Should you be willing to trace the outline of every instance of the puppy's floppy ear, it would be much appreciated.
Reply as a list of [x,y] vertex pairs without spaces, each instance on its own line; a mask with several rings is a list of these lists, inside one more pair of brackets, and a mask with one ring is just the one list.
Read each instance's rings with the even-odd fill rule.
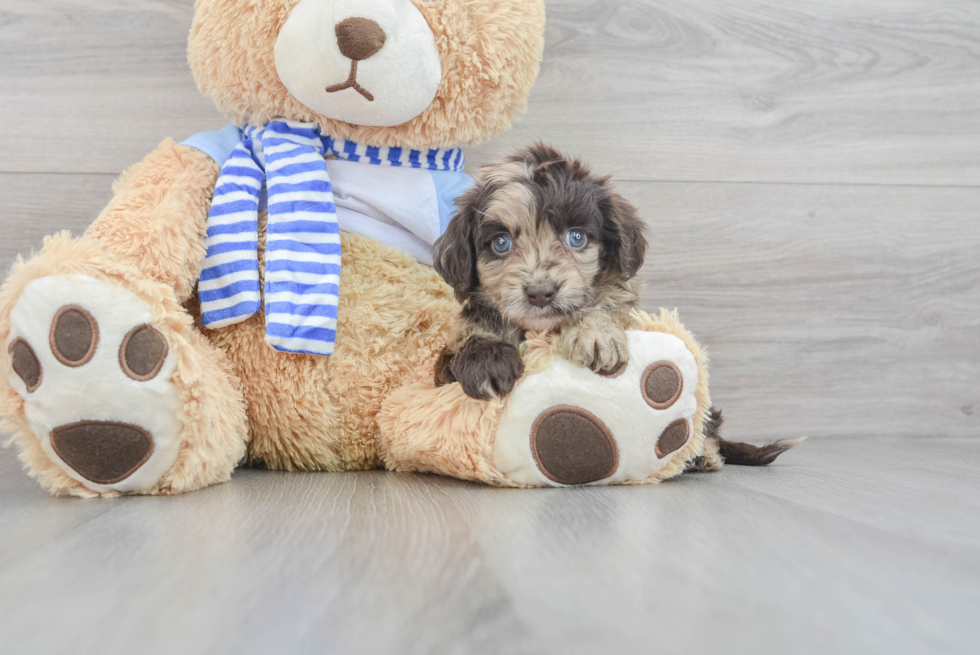
[[640,217],[636,208],[617,193],[610,191],[600,204],[603,217],[602,238],[602,260],[605,270],[616,270],[624,280],[634,277],[644,262],[647,246],[645,225]]
[[481,191],[480,186],[474,186],[466,192],[457,200],[458,210],[450,222],[445,233],[434,243],[433,254],[433,264],[435,269],[454,290],[457,299],[462,303],[479,286],[474,239],[474,232],[477,222]]

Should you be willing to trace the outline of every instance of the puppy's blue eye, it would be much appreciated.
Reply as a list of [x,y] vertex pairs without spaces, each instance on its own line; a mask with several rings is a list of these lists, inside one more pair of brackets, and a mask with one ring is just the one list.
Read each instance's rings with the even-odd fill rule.
[[492,248],[495,253],[502,255],[506,254],[512,250],[512,241],[510,237],[506,235],[499,235],[492,240]]
[[566,241],[569,247],[573,249],[582,249],[587,243],[588,239],[581,231],[575,230],[570,230],[566,235]]

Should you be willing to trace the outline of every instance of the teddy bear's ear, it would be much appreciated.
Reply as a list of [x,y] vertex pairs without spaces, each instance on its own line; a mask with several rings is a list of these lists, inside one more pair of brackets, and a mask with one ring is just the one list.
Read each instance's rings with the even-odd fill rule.
[[445,233],[436,241],[433,251],[433,264],[435,269],[454,290],[456,298],[463,303],[479,285],[474,238],[482,192],[480,186],[475,186],[466,192],[457,202],[459,209],[450,222]]

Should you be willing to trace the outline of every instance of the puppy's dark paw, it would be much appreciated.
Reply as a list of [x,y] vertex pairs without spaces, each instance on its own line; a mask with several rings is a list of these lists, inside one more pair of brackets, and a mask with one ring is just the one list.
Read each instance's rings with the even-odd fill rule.
[[481,338],[471,338],[456,354],[451,363],[452,375],[461,385],[465,393],[470,397],[483,400],[506,395],[511,391],[524,372],[524,366],[517,349],[508,343]]
[[441,387],[456,381],[452,371],[452,364],[455,354],[448,350],[444,350],[439,356],[434,368],[434,382],[436,387]]

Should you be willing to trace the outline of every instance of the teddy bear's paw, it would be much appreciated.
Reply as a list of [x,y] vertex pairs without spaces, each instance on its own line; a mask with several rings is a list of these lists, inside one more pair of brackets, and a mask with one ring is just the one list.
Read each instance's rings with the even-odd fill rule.
[[174,463],[179,445],[179,397],[171,378],[175,362],[166,338],[154,324],[150,306],[132,293],[87,276],[75,275],[40,278],[30,283],[11,312],[11,331],[6,344],[11,368],[8,373],[11,386],[24,399],[24,415],[47,456],[68,475],[99,494],[150,489]]
[[545,371],[526,377],[510,396],[499,425],[494,446],[494,466],[511,483],[533,486],[557,486],[624,483],[646,480],[660,471],[691,440],[697,404],[695,395],[699,373],[696,360],[678,337],[658,332],[629,331],[629,361],[609,374],[597,374],[559,358]]

